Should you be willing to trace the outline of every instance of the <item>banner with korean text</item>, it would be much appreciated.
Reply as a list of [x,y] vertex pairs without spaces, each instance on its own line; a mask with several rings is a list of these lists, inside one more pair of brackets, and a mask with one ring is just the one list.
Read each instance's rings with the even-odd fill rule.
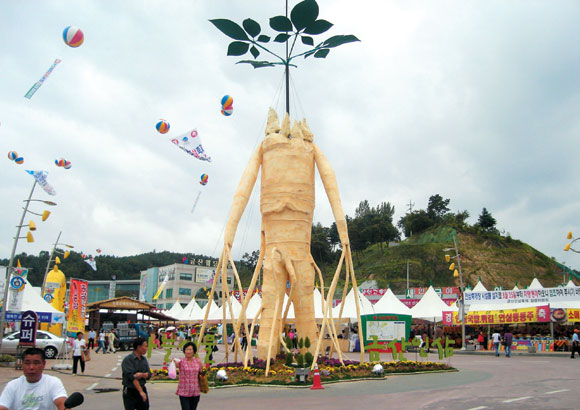
[[[546,322],[550,322],[550,310],[549,305],[526,308],[486,311],[475,311],[467,313],[465,323],[469,325],[491,325],[504,324],[525,323]],[[443,311],[443,325],[461,325],[458,316],[458,312]]]
[[88,282],[83,280],[71,279],[70,281],[69,296],[69,305],[67,329],[68,334],[75,336],[77,332],[83,332],[85,328],[86,309],[88,292]]
[[488,304],[499,304],[540,303],[547,303],[573,301],[580,301],[580,287],[560,287],[556,288],[532,289],[504,291],[494,291],[480,292],[466,291],[464,294],[465,305]]

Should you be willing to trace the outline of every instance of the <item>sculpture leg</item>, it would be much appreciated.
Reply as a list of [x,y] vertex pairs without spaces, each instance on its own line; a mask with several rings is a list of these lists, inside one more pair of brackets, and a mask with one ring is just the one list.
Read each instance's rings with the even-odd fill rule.
[[315,343],[318,338],[318,328],[316,324],[314,312],[314,299],[313,295],[315,270],[309,260],[302,260],[298,261],[294,260],[293,263],[295,267],[297,278],[295,285],[293,301],[294,309],[296,320],[296,328],[298,338],[304,338],[308,337],[311,343],[311,349],[314,350]]

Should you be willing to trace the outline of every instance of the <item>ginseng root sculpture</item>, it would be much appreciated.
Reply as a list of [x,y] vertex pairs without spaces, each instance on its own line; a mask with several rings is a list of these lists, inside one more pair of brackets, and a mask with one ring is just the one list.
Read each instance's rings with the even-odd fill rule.
[[[264,139],[257,148],[243,174],[234,197],[224,236],[224,249],[216,272],[225,275],[228,263],[233,267],[238,286],[242,289],[231,255],[231,249],[238,224],[250,197],[258,175],[261,169],[260,204],[262,219],[260,256],[247,294],[242,301],[242,311],[234,329],[238,350],[239,330],[242,323],[249,341],[259,316],[258,358],[265,360],[275,356],[281,343],[286,348],[281,336],[283,325],[291,303],[294,308],[298,337],[319,342],[311,348],[318,354],[322,334],[327,326],[333,337],[338,355],[342,359],[331,314],[332,300],[338,277],[345,261],[347,277],[344,292],[347,290],[349,275],[356,293],[356,284],[350,250],[346,219],[342,207],[335,175],[327,159],[313,141],[313,135],[305,121],[295,122],[291,130],[288,113],[280,126],[276,112],[270,108]],[[321,178],[335,218],[342,249],[342,255],[325,302],[323,278],[310,253],[311,232],[315,202],[315,166]],[[253,291],[263,261],[262,305],[250,328],[244,312]],[[315,320],[313,293],[316,273],[318,274],[322,290],[322,307],[325,315],[320,333]],[[287,305],[283,306],[284,294],[289,280],[290,286]],[[222,280],[223,295],[228,295],[228,286],[224,276]],[[224,323],[228,301],[227,296],[224,300]],[[212,298],[218,280],[214,280],[210,297]],[[205,319],[200,334],[201,339],[206,325]],[[243,364],[248,361],[248,350]]]

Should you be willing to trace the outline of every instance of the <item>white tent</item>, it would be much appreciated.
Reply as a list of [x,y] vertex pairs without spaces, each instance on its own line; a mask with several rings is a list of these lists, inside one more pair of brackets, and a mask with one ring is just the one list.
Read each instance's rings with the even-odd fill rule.
[[184,309],[179,302],[179,300],[177,300],[170,309],[163,312],[166,315],[173,318],[177,319],[181,313]]
[[[342,319],[349,319],[353,321],[358,321],[355,300],[354,291],[352,288],[344,300],[332,310],[333,319],[338,319],[341,306],[344,304],[342,315]],[[360,315],[369,314],[375,313],[374,307],[368,299],[359,291],[358,293],[359,299]]]
[[480,277],[476,285],[473,289],[474,292],[486,292],[487,290],[483,284],[482,283]]
[[409,315],[411,314],[411,310],[395,296],[391,289],[387,289],[387,291],[373,306],[376,313],[383,313],[404,314]]
[[246,311],[246,317],[248,321],[249,325],[251,322],[257,313],[261,306],[262,301],[260,295],[256,292],[251,298],[249,302],[248,303]]
[[201,315],[197,320],[203,321],[206,312],[209,308],[208,320],[213,321],[219,321],[223,319],[221,315],[221,311],[213,299],[211,303],[207,303],[205,307],[201,309]]
[[314,298],[314,309],[315,319],[323,319],[322,302],[321,295],[320,291],[316,288],[315,287],[313,296]]
[[175,318],[180,321],[195,321],[200,319],[198,319],[201,314],[201,309],[197,303],[194,296],[192,298],[185,308],[180,311]]
[[427,320],[427,321],[438,322],[442,320],[442,311],[457,311],[457,307],[453,307],[446,304],[437,294],[432,286],[430,286],[427,291],[418,303],[414,307],[410,309],[413,318]]
[[570,279],[566,286],[567,287],[576,287],[576,286],[572,280]]
[[544,288],[541,284],[537,278],[536,279],[535,277],[528,288],[529,289],[542,289]]
[[50,304],[45,301],[38,292],[34,290],[31,284],[25,278],[25,283],[24,287],[22,291],[22,297],[21,312],[24,312],[30,310],[37,312],[50,313],[59,313],[64,315],[64,312],[61,312],[56,309]]
[[519,290],[518,285],[517,287],[517,283],[512,290],[515,291],[515,290]]
[[[236,319],[238,318],[241,311],[242,307],[239,301],[232,295],[230,295],[230,300],[232,307],[232,308],[235,320]],[[224,302],[220,308],[216,315],[221,320],[223,320],[223,310],[225,307],[226,315],[226,320],[231,320],[231,316],[229,306],[228,304],[225,300]]]

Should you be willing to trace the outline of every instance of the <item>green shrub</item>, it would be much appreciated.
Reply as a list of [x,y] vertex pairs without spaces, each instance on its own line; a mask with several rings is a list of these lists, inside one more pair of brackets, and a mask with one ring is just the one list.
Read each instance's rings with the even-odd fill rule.
[[313,362],[313,357],[312,353],[308,352],[306,352],[305,357],[306,367],[311,367]]
[[298,342],[298,346],[301,350],[304,346],[304,339],[302,338],[300,338]]
[[15,362],[16,360],[14,356],[7,354],[0,354],[0,362]]
[[298,354],[297,357],[297,363],[299,368],[303,368],[304,366],[304,355],[300,354]]
[[286,345],[287,348],[290,349],[292,348],[292,341],[289,336],[285,336],[284,341]]
[[286,366],[291,366],[293,363],[294,359],[294,355],[291,353],[287,353],[285,357],[285,362]]
[[307,349],[309,349],[311,345],[311,343],[309,337],[306,337],[304,343],[304,347]]

